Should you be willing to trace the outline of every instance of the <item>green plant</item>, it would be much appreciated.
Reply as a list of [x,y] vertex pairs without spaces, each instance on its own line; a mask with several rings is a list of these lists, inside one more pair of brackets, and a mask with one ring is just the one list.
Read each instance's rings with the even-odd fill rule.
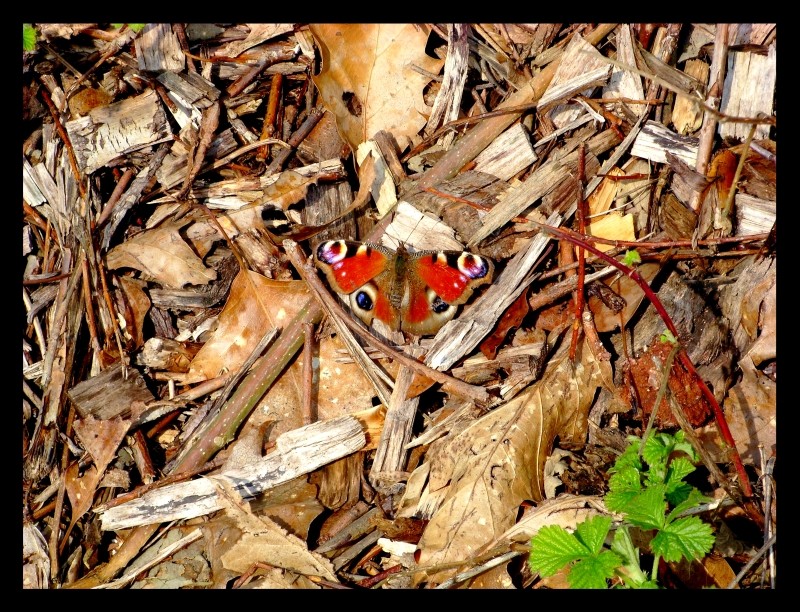
[[[698,456],[694,448],[686,441],[682,430],[674,434],[658,432],[647,437],[641,455],[639,451],[641,439],[629,435],[629,445],[610,471],[609,490],[604,499],[608,509],[623,516],[611,538],[612,517],[603,515],[595,516],[577,525],[574,534],[557,525],[545,526],[531,538],[530,567],[544,577],[552,575],[569,565],[567,579],[571,588],[608,588],[608,581],[613,579],[620,586],[630,588],[659,588],[656,574],[660,558],[668,562],[702,558],[710,551],[714,541],[711,527],[696,516],[686,516],[688,510],[708,500],[695,488],[683,480],[695,469]],[[633,545],[632,530],[652,535],[648,545],[653,557],[651,574],[641,568],[638,548]]]
[[25,51],[33,51],[35,48],[37,37],[37,33],[35,29],[32,24],[28,23],[23,23],[22,31],[23,49]]

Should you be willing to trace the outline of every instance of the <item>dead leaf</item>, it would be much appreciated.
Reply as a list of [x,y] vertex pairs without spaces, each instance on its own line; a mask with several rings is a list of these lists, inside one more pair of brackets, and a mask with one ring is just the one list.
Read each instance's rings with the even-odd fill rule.
[[[589,409],[602,377],[601,368],[610,368],[607,362],[597,362],[584,344],[577,364],[569,360],[566,342],[551,361],[542,379],[512,400],[472,424],[457,435],[448,437],[430,468],[429,483],[421,496],[443,494],[436,489],[446,489],[419,543],[419,565],[447,563],[471,558],[475,552],[514,524],[518,506],[525,500],[540,500],[544,498],[544,465],[557,435],[564,441],[585,442]],[[429,579],[438,583],[453,575],[456,569],[437,573]]]
[[219,317],[217,327],[212,336],[197,353],[192,362],[185,382],[197,382],[218,376],[225,372],[236,371],[247,358],[263,336],[268,330],[285,326],[299,311],[308,295],[307,287],[303,281],[274,281],[252,271],[244,272],[240,271],[232,283],[228,298]]
[[207,268],[182,237],[180,231],[186,221],[166,223],[156,228],[143,231],[109,251],[106,257],[107,267],[112,270],[127,267],[137,269],[152,277],[164,286],[172,288],[181,288],[187,285],[204,285],[217,278],[214,269]]
[[122,305],[118,310],[125,323],[124,332],[131,342],[129,347],[132,351],[139,348],[144,344],[143,327],[145,318],[151,306],[151,302],[147,294],[144,290],[145,285],[144,281],[125,276],[120,276],[115,279],[119,282]]
[[75,419],[74,429],[83,446],[91,455],[95,465],[102,474],[107,466],[115,456],[118,448],[130,426],[130,421],[119,418],[105,419],[97,419],[90,415],[83,419]]
[[[722,313],[730,323],[732,334],[736,348],[742,355],[751,351],[759,333],[759,325],[763,324],[762,334],[766,332],[766,338],[771,337],[774,344],[775,324],[776,265],[774,258],[756,259],[753,255],[742,261],[730,274],[737,281],[720,289],[721,296],[720,305]],[[774,347],[769,350],[766,345],[756,350],[761,360],[774,351]]]
[[292,205],[301,201],[306,197],[309,187],[317,183],[317,176],[307,177],[293,171],[288,170],[280,173],[278,179],[273,183],[264,189],[264,195],[258,202],[258,204],[268,204],[272,206],[280,207],[284,212]]
[[506,310],[501,317],[491,334],[484,339],[480,345],[481,352],[490,360],[495,358],[499,347],[505,339],[509,332],[519,326],[524,318],[530,312],[530,308],[527,298],[527,292],[523,292]]
[[[607,332],[617,330],[621,323],[626,324],[635,313],[644,298],[644,293],[638,283],[626,275],[622,275],[617,279],[613,278],[602,281],[606,284],[625,300],[626,305],[621,313],[616,313],[605,305],[598,297],[589,297],[588,305],[594,316],[595,326],[599,332]],[[637,270],[644,280],[650,284],[662,267],[659,263],[645,263],[637,266]]]
[[327,108],[335,115],[340,133],[353,150],[381,130],[386,130],[393,135],[401,151],[405,150],[423,127],[431,110],[423,101],[423,89],[432,78],[415,70],[414,66],[429,74],[438,74],[444,62],[426,55],[427,30],[412,24],[312,24],[310,28],[320,49],[322,60],[322,71],[313,79]]
[[73,462],[65,472],[65,490],[70,501],[71,513],[70,523],[65,534],[70,533],[77,522],[92,506],[96,489],[100,480],[100,474],[95,466],[91,466],[82,473],[78,462]]
[[299,538],[290,534],[268,517],[257,517],[250,512],[249,507],[234,490],[232,486],[220,484],[221,497],[226,505],[224,518],[219,520],[227,523],[241,533],[232,546],[219,557],[225,569],[240,573],[246,572],[256,563],[262,563],[277,567],[300,575],[321,577],[332,582],[338,582],[331,562],[323,556],[308,550],[306,543]]
[[[750,465],[761,465],[762,461],[776,452],[777,432],[777,406],[776,383],[756,368],[747,356],[738,362],[742,373],[742,379],[730,389],[722,407],[731,433],[743,462]],[[701,437],[708,442],[707,447],[714,456],[720,455],[719,448],[726,448],[719,438],[716,426],[710,425],[703,429]]]

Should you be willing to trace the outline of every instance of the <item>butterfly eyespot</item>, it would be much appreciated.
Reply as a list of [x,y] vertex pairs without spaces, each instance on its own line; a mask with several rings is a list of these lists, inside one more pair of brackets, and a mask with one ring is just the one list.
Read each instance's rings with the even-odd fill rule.
[[431,310],[435,313],[439,314],[449,309],[450,305],[445,302],[437,295],[431,304]]
[[359,308],[365,311],[371,311],[374,307],[374,303],[372,298],[367,292],[363,291],[359,291],[355,297],[355,302]]

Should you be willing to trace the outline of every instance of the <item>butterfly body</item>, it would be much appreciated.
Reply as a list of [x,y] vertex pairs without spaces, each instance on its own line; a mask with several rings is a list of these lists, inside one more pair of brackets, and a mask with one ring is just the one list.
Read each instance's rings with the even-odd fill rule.
[[351,308],[367,325],[371,325],[374,318],[381,320],[393,330],[400,330],[419,335],[432,334],[456,315],[458,305],[467,301],[476,287],[492,281],[493,265],[491,261],[477,254],[455,251],[425,251],[409,253],[402,245],[396,252],[379,245],[343,240],[322,242],[315,251],[315,263],[325,274],[332,288],[339,293],[348,295]]

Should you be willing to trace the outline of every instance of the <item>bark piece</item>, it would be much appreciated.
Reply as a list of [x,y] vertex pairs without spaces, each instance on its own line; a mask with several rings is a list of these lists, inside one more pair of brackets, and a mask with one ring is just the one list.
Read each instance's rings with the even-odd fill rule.
[[151,89],[141,95],[123,100],[117,103],[94,109],[86,116],[66,123],[65,127],[72,143],[79,166],[83,172],[89,175],[122,155],[156,143],[172,134],[166,115],[155,91]]
[[127,368],[127,377],[120,362],[99,374],[72,387],[67,393],[82,418],[93,417],[104,420],[119,417],[126,418],[130,416],[133,403],[151,401],[155,398],[147,388],[143,377],[138,371],[132,368]]

